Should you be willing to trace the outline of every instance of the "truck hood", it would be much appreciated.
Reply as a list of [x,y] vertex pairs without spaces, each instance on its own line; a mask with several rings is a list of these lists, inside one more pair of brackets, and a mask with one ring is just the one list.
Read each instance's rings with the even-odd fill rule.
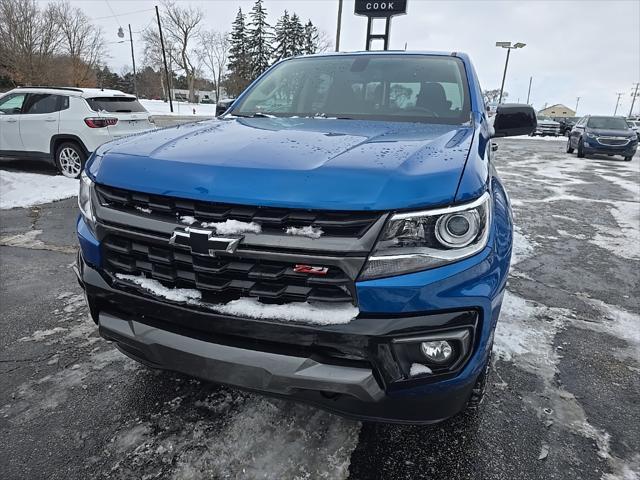
[[307,118],[236,118],[201,122],[168,128],[109,142],[98,149],[89,168],[89,174],[98,183],[134,191],[214,202],[296,208],[343,210],[384,210],[445,205],[453,202],[473,138],[472,126]]

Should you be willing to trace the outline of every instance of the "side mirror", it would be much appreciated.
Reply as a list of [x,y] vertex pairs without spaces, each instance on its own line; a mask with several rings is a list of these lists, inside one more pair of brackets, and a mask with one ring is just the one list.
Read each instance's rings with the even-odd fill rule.
[[534,132],[537,126],[537,121],[535,112],[531,106],[524,104],[502,104],[498,106],[494,121],[494,137],[501,137],[527,135]]
[[224,99],[226,100],[221,100],[216,103],[216,109],[215,113],[216,117],[221,115],[225,113],[233,103],[235,99]]

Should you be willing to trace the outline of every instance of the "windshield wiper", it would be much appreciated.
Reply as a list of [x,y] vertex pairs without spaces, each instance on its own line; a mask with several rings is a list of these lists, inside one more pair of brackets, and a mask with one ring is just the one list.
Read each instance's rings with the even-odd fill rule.
[[261,112],[255,112],[251,114],[242,114],[230,112],[231,117],[232,116],[244,118],[277,118],[273,115]]

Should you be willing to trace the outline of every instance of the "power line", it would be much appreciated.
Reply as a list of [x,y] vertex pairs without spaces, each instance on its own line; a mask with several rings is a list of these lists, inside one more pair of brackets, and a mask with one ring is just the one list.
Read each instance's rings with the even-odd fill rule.
[[[144,10],[140,10],[129,12],[125,12],[120,14],[120,16],[125,16],[133,14],[147,12],[154,11],[154,9],[142,9]],[[113,14],[115,15],[103,16],[104,17],[89,18],[89,20],[101,20],[110,18],[114,18],[118,19],[118,15]],[[119,24],[119,19],[118,22]]]
[[120,28],[122,28],[122,25],[121,25],[118,17],[113,10],[108,0],[104,0],[107,5],[113,16],[116,20],[117,23]]

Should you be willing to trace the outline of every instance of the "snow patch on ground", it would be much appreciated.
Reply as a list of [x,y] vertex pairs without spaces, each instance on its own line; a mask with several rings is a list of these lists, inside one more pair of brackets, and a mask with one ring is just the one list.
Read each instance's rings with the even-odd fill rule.
[[252,233],[259,234],[261,231],[261,226],[254,222],[244,222],[230,219],[223,222],[216,222],[202,223],[202,228],[214,228],[217,235],[235,235],[245,233]]
[[413,363],[410,368],[410,376],[417,376],[425,374],[431,374],[433,373],[431,369],[427,366],[422,364],[417,363]]
[[46,330],[37,330],[31,335],[20,338],[18,341],[22,342],[35,341],[41,341],[50,336],[58,334],[58,333],[66,331],[66,329],[61,327],[56,327]]
[[522,233],[522,229],[518,226],[514,226],[513,239],[513,245],[511,265],[513,266],[520,262],[526,258],[532,256],[536,243],[530,240]]
[[189,225],[191,225],[196,222],[196,219],[192,216],[180,216],[179,218],[180,222]]
[[202,116],[215,116],[216,104],[198,104],[174,101],[173,103],[174,113],[171,112],[169,103],[162,100],[158,100],[140,99],[139,101],[149,113],[157,115],[170,115],[183,116],[187,115]]
[[201,302],[202,295],[200,291],[193,289],[168,288],[156,280],[140,276],[121,274],[116,274],[117,278],[136,284],[151,293],[171,301],[184,302],[193,305],[202,306],[216,312],[234,316],[249,318],[299,322],[323,325],[338,324],[347,324],[359,314],[358,308],[349,303],[339,304],[329,304],[301,302],[295,302],[282,305],[260,303],[257,299],[249,298],[243,298],[231,301],[225,304],[212,304]]
[[151,214],[152,212],[152,210],[151,209],[138,206],[135,206],[136,209],[141,212],[147,214]]
[[286,228],[285,233],[288,235],[297,236],[301,236],[316,239],[321,237],[324,233],[322,229],[318,227],[310,226],[306,226],[304,227],[290,227]]
[[79,188],[79,181],[59,175],[57,176],[0,170],[0,209],[23,208],[77,196]]
[[635,260],[640,260],[640,203],[632,202],[616,202],[614,206],[610,209],[610,213],[614,218],[619,228],[611,228],[610,226],[594,223],[597,232],[591,242],[606,250],[610,251],[620,257]]

